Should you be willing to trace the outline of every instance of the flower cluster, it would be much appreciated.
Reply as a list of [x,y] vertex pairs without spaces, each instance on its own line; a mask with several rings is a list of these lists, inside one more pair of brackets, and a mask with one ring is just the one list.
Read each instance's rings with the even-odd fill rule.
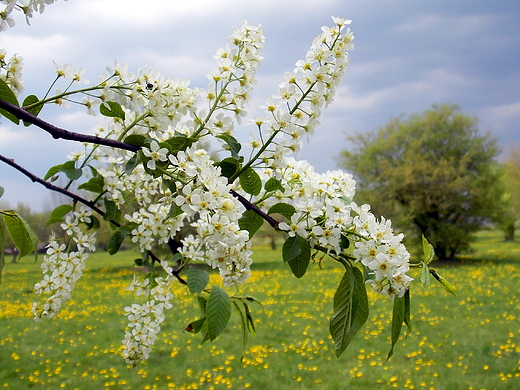
[[[207,75],[210,83],[206,92],[206,97],[210,111],[218,109],[222,111],[215,118],[204,124],[211,134],[216,136],[222,134],[232,134],[233,128],[233,119],[229,114],[233,114],[236,121],[240,123],[242,117],[246,115],[245,105],[250,100],[252,90],[256,82],[255,75],[260,66],[263,59],[261,52],[263,48],[264,37],[261,26],[253,26],[245,21],[241,28],[235,28],[225,48],[220,48],[214,56],[217,64]],[[198,114],[200,119],[204,118],[207,111],[203,110]]]
[[[196,171],[195,180],[189,185],[185,186],[175,199],[176,205],[180,207],[188,219],[197,218],[191,225],[196,229],[196,235],[190,235],[182,240],[183,246],[180,252],[187,260],[204,261],[214,268],[218,269],[225,285],[230,286],[244,283],[250,277],[251,254],[249,236],[248,232],[240,229],[238,221],[242,214],[243,207],[230,193],[231,187],[221,173],[219,167],[215,167],[205,150],[193,150],[187,149],[186,155],[190,159],[184,161],[186,171]],[[179,153],[177,157],[169,156],[173,164],[180,164],[184,153]],[[193,185],[200,182],[202,185]]]
[[7,55],[4,49],[0,49],[0,79],[4,81],[10,87],[13,92],[17,95],[23,92],[24,88],[24,83],[22,78],[23,58],[17,54],[13,55],[11,58],[7,59],[6,56]]
[[[403,234],[394,235],[391,226],[391,222],[382,218],[379,222],[371,212],[368,205],[358,206],[352,201],[355,191],[355,182],[350,174],[339,171],[329,171],[324,174],[317,174],[311,165],[304,161],[298,161],[284,156],[283,167],[267,174],[278,178],[284,190],[278,190],[270,197],[263,201],[261,205],[268,208],[277,203],[285,203],[293,206],[295,211],[290,220],[279,224],[279,228],[287,232],[289,236],[297,235],[306,239],[312,247],[321,249],[332,255],[340,255],[343,250],[341,246],[342,236],[356,242],[353,256],[370,270],[368,283],[372,285],[374,291],[391,297],[404,295],[412,279],[406,274],[409,270],[409,254],[402,242]],[[265,198],[266,194],[261,194],[260,198]]]
[[129,307],[125,307],[125,313],[129,321],[127,330],[123,341],[124,349],[122,354],[128,364],[135,366],[139,361],[148,359],[150,353],[160,330],[160,326],[165,318],[165,310],[172,308],[171,302],[173,295],[170,291],[170,285],[172,281],[171,269],[166,261],[162,261],[160,265],[166,276],[147,277],[143,282],[139,282],[135,275],[133,282],[127,289],[135,292],[137,296],[144,295],[148,300],[142,304],[133,304]]
[[354,256],[364,265],[369,269],[373,278],[366,282],[371,284],[375,292],[385,295],[402,297],[408,289],[412,278],[408,276],[410,255],[402,243],[403,234],[394,235],[391,225],[391,221],[382,217],[379,222],[371,212],[369,205],[358,206],[353,203],[353,210],[358,214],[354,218],[354,223],[357,233],[365,239],[355,242],[356,249],[353,252]]
[[95,233],[84,234],[78,224],[81,223],[90,223],[91,215],[90,209],[83,208],[66,217],[65,222],[60,226],[72,240],[68,246],[74,246],[75,250],[69,250],[65,244],[61,244],[52,236],[41,266],[44,276],[43,280],[35,284],[34,289],[36,294],[50,294],[43,304],[35,301],[32,308],[35,320],[40,321],[44,318],[52,318],[58,313],[63,303],[70,299],[72,291],[76,283],[82,275],[89,252],[95,251]]
[[4,31],[8,29],[7,28],[15,26],[15,22],[11,15],[14,10],[19,10],[23,12],[26,18],[27,25],[29,23],[29,19],[32,18],[34,11],[41,13],[43,13],[45,6],[54,3],[54,0],[1,0],[0,4],[6,5],[3,11],[0,11],[0,31]]
[[292,205],[296,209],[290,221],[280,223],[279,228],[288,232],[290,236],[298,235],[308,240],[313,247],[320,247],[326,251],[339,254],[341,250],[340,245],[342,233],[350,229],[353,220],[350,214],[350,204],[355,192],[355,182],[350,174],[339,171],[328,171],[323,174],[316,173],[311,165],[305,161],[298,161],[289,157],[284,157],[283,167],[271,173],[267,171],[268,175],[273,174],[279,179],[284,190],[278,190],[269,198],[263,202],[262,206],[268,208],[275,204],[280,202]]
[[254,119],[254,123],[258,126],[261,136],[259,140],[251,133],[253,149],[259,148],[259,157],[263,159],[266,165],[274,168],[283,166],[283,156],[290,152],[298,153],[302,146],[302,137],[314,134],[314,130],[318,126],[322,108],[331,103],[335,96],[337,88],[347,68],[349,61],[348,53],[353,47],[353,35],[348,28],[344,31],[345,26],[350,24],[350,20],[339,18],[333,18],[337,26],[332,27],[322,27],[322,33],[314,39],[313,44],[303,60],[298,61],[294,70],[285,74],[285,80],[279,86],[278,94],[267,99],[264,107],[267,116]]

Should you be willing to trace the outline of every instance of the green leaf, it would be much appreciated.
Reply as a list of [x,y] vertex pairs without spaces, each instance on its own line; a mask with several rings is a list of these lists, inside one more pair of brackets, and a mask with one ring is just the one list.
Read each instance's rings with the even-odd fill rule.
[[4,188],[0,186],[0,199],[3,195],[5,190]]
[[99,229],[100,228],[100,224],[99,219],[92,215],[90,217],[90,221],[87,223],[84,224],[86,225],[88,230],[94,229],[95,230]]
[[45,226],[48,226],[55,223],[63,222],[66,215],[73,210],[73,206],[71,205],[63,205],[56,207],[51,213],[47,222]]
[[[15,94],[13,92],[4,80],[0,79],[0,99],[15,106],[19,107],[19,104]],[[0,114],[9,120],[18,125],[19,124],[19,120],[16,116],[9,112],[3,109],[0,109]]]
[[424,264],[429,265],[434,258],[434,254],[435,255],[433,246],[428,242],[426,238],[422,234],[422,240],[424,259]]
[[199,295],[198,294],[197,299],[202,316],[205,317],[206,315],[207,299],[203,296]]
[[302,249],[301,250],[300,240],[302,237],[301,237],[297,235],[288,238],[285,242],[282,249],[282,257],[285,262],[286,262],[295,258],[300,254]]
[[[61,172],[62,164],[60,164],[50,168],[45,175],[43,179],[46,180],[50,179],[48,178],[53,178],[54,176],[60,172]],[[53,179],[52,181],[54,181]]]
[[230,299],[225,290],[217,286],[212,286],[210,296],[207,303],[206,312],[209,339],[212,341],[216,339],[225,329],[230,318],[231,312],[231,306]]
[[336,357],[339,357],[348,346],[359,330],[365,323],[368,317],[369,311],[368,300],[363,276],[360,270],[356,267],[348,266],[346,271],[340,282],[337,290],[334,296],[334,313],[330,321],[330,333],[334,341]]
[[146,143],[146,138],[144,135],[138,134],[133,134],[124,138],[123,142],[131,145],[139,147],[143,147]]
[[172,153],[176,153],[179,151],[183,151],[185,150],[195,142],[199,139],[195,137],[188,137],[183,135],[181,136],[176,136],[171,138],[165,141],[172,147]]
[[239,315],[241,321],[242,339],[242,354],[241,361],[242,359],[246,350],[248,342],[248,322],[245,314],[242,310],[239,305],[236,301],[232,301],[235,308]]
[[346,235],[342,234],[340,238],[340,245],[341,249],[348,249],[350,246],[350,241]]
[[75,167],[75,161],[67,161],[67,162],[61,165],[60,171],[64,173],[69,179],[73,181],[79,179],[82,175],[82,170]]
[[208,329],[208,326],[207,317],[206,320],[202,325],[200,332],[202,334],[201,345],[210,340]]
[[311,256],[311,249],[309,243],[303,238],[297,235],[293,237],[289,237],[284,244],[282,251],[283,258],[289,265],[292,271],[293,275],[299,278],[303,277],[309,265]]
[[292,216],[296,211],[294,207],[294,206],[291,205],[286,203],[278,203],[274,205],[268,210],[268,215],[275,214],[279,214],[290,220]]
[[113,233],[108,242],[108,251],[110,255],[112,255],[116,254],[119,250],[127,235],[131,234],[131,229],[127,226],[121,226]]
[[262,181],[260,177],[256,171],[252,168],[249,168],[240,174],[239,178],[239,182],[243,190],[247,193],[253,195],[257,195],[261,193],[262,187]]
[[177,193],[177,185],[175,180],[169,180],[165,178],[163,178],[163,185],[172,193]]
[[399,339],[400,334],[403,323],[405,319],[405,301],[404,297],[397,297],[397,295],[394,299],[393,312],[392,318],[391,343],[391,348],[387,356],[387,362],[393,354],[394,347]]
[[144,155],[143,157],[141,150],[140,152],[135,153],[127,162],[125,166],[125,173],[127,174],[131,174],[134,169],[140,164],[143,159]]
[[202,292],[207,285],[209,281],[209,274],[205,271],[198,268],[194,266],[189,266],[187,274],[187,283],[190,293],[194,294],[198,294]]
[[182,207],[177,205],[174,203],[172,203],[172,204],[169,211],[169,216],[170,218],[174,218],[180,215],[184,212],[182,209]]
[[103,217],[103,219],[107,221],[114,220],[118,222],[120,222],[121,218],[121,212],[114,201],[105,198],[104,201],[105,209],[105,213]]
[[252,296],[247,296],[245,297],[246,301],[251,302],[255,302],[259,304],[261,307],[262,305],[261,301],[256,298]]
[[245,303],[247,302],[241,302],[243,303],[247,321],[249,332],[250,333],[254,336],[256,333],[255,324],[254,326],[254,321],[250,312],[249,306]]
[[228,179],[232,177],[237,173],[239,172],[243,158],[241,157],[238,159],[233,157],[229,157],[222,160],[215,165],[221,168],[221,174]]
[[262,217],[252,210],[246,210],[238,221],[239,226],[241,230],[245,230],[249,232],[249,238],[251,239],[254,235],[262,226],[264,221]]
[[19,252],[19,260],[32,252],[37,256],[37,250],[38,238],[27,222],[14,210],[7,210],[2,213],[4,217],[4,222],[7,228],[7,230],[12,240]]
[[199,333],[202,329],[206,321],[206,317],[203,317],[199,319],[188,324],[186,328],[184,329],[187,331],[194,334]]
[[420,281],[425,289],[429,287],[431,285],[431,281],[429,269],[425,262],[421,262],[422,266],[421,272],[420,275]]
[[233,136],[226,134],[221,134],[216,137],[224,141],[229,147],[230,152],[233,157],[237,158],[239,157],[239,153],[241,149],[242,145]]
[[[24,100],[21,107],[25,107],[30,106],[39,102],[38,96],[34,95],[28,95]],[[28,109],[26,111],[35,116],[38,116],[44,105],[43,104],[39,104]],[[29,126],[32,124],[31,123],[24,121],[24,126]]]
[[[173,147],[170,143],[166,142],[158,142],[158,146],[161,148],[163,148],[167,149],[169,155],[170,154],[174,154],[178,152],[176,151],[175,151]],[[169,162],[160,161],[156,161],[156,164],[161,164],[165,165],[165,166],[169,164]],[[148,148],[151,146],[147,145]]]
[[456,297],[457,297],[456,290],[454,286],[445,279],[438,274],[435,270],[431,269],[430,268],[430,272],[446,291]]
[[272,192],[277,190],[281,190],[279,191],[284,192],[285,190],[280,181],[277,179],[273,177],[273,178],[268,179],[264,185],[264,188],[266,192]]
[[404,300],[405,307],[404,316],[404,323],[407,325],[408,331],[407,333],[411,332],[412,328],[410,312],[410,291],[409,289],[405,291]]
[[86,182],[78,186],[78,189],[86,190],[87,191],[97,193],[102,193],[104,189],[104,178],[101,176],[95,176],[90,179]]
[[119,118],[123,120],[125,120],[125,113],[120,104],[116,102],[112,101],[108,101],[103,103],[100,105],[100,111],[101,115],[108,117],[114,117]]

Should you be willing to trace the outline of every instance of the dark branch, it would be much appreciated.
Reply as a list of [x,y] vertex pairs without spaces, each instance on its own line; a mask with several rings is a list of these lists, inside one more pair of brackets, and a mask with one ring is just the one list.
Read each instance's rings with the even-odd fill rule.
[[278,227],[279,222],[264,212],[241,195],[236,192],[237,191],[231,190],[230,189],[230,193],[239,200],[246,209],[249,210],[253,211],[259,215],[266,221],[275,229],[279,228]]
[[[85,199],[69,191],[44,180],[35,175],[24,168],[18,164],[12,159],[7,158],[0,154],[0,160],[22,173],[32,181],[38,183],[42,185],[46,188],[52,191],[58,192],[79,203],[81,203],[87,206],[97,213],[103,216],[105,213],[100,209],[92,202]],[[115,224],[118,223],[114,220]]]
[[59,128],[33,115],[22,108],[9,103],[0,99],[0,107],[12,114],[22,121],[33,124],[49,133],[54,139],[63,139],[94,144],[102,145],[133,152],[137,152],[141,148],[120,141],[103,138],[95,136],[82,134]]
[[[26,176],[32,181],[40,184],[52,191],[60,193],[77,202],[85,205],[97,213],[101,216],[105,216],[105,212],[99,208],[92,202],[85,199],[67,190],[46,181],[40,178],[18,164],[13,159],[9,159],[0,154],[0,160],[10,166],[17,170]],[[180,283],[186,285],[187,283],[184,279],[180,277],[179,272],[174,270],[172,273]],[[153,262],[159,262],[160,260],[153,252],[149,251],[148,252]],[[117,221],[113,219],[109,221],[116,226],[120,228],[121,224]]]

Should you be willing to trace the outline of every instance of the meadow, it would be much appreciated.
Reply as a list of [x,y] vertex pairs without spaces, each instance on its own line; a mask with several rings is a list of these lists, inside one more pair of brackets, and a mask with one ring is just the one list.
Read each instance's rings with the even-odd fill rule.
[[[439,273],[457,287],[457,297],[450,296],[436,283],[425,291],[417,280],[412,283],[412,331],[397,344],[392,358],[387,362],[386,357],[390,344],[391,301],[370,294],[370,319],[341,358],[336,359],[331,338],[328,334],[328,323],[332,310],[332,297],[341,277],[341,269],[330,261],[313,264],[303,279],[297,280],[280,258],[279,251],[273,251],[266,245],[257,248],[251,281],[240,292],[254,295],[263,305],[252,305],[257,332],[242,358],[238,315],[233,314],[228,329],[214,342],[200,345],[200,336],[185,332],[186,325],[199,316],[196,299],[182,285],[175,288],[176,298],[149,361],[129,369],[120,355],[126,321],[122,310],[135,299],[125,288],[140,268],[130,266],[136,254],[128,251],[112,256],[101,253],[92,255],[88,262],[88,270],[78,284],[72,299],[57,318],[36,324],[31,317],[31,305],[36,298],[31,288],[40,277],[39,266],[30,257],[12,265],[8,256],[0,288],[0,388],[19,389],[327,389],[403,388],[408,389],[520,389],[520,292],[520,240],[504,243],[499,232],[486,231],[480,234],[473,253],[464,256],[460,263],[432,265]],[[411,274],[418,280],[418,270]]]

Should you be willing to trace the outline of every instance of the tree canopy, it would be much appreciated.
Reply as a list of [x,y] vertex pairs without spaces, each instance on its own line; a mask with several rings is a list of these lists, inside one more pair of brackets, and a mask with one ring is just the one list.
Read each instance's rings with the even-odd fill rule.
[[408,117],[395,118],[376,131],[348,137],[354,146],[342,152],[340,157],[341,165],[354,173],[358,186],[358,190],[371,205],[374,213],[391,217],[395,225],[417,236],[424,235],[435,248],[435,252],[440,259],[452,259],[460,252],[467,249],[472,239],[472,234],[496,218],[498,203],[503,187],[497,184],[501,175],[498,163],[495,159],[499,152],[495,140],[479,131],[477,119],[462,113],[457,105],[442,104]]

